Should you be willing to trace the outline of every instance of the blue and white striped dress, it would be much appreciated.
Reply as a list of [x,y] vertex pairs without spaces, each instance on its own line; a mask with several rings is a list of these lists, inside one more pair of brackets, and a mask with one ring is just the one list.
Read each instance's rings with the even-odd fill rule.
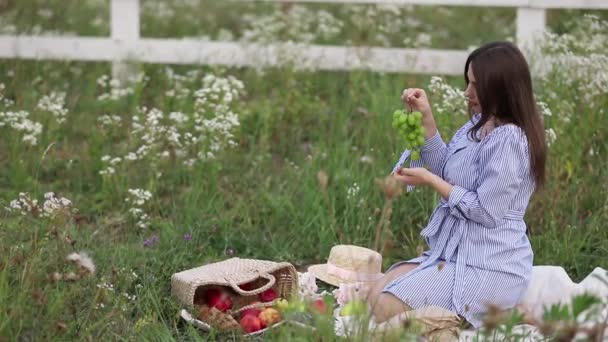
[[480,118],[479,113],[457,131],[447,147],[439,133],[427,140],[421,151],[421,159],[411,167],[427,165],[434,174],[438,175],[453,186],[447,202],[443,198],[432,214],[428,224],[421,232],[430,248],[420,257],[393,265],[391,269],[403,263],[421,263],[417,268],[388,284],[383,290],[396,296],[415,310],[432,304],[458,313],[475,327],[480,326],[489,303],[505,309],[515,307],[527,286],[532,273],[533,253],[527,235],[523,217],[534,189],[534,181],[529,161],[527,138],[519,127],[509,124],[496,127],[479,142],[470,139],[469,130]]

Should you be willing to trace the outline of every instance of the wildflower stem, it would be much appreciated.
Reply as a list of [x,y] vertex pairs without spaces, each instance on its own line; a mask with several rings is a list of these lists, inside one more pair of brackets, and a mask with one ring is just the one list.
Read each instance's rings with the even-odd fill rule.
[[336,232],[338,239],[338,241],[344,241],[344,235],[341,229],[337,224],[337,222],[335,214],[335,210],[332,202],[326,189],[322,190],[324,198],[327,203],[328,207],[328,209],[332,222],[332,226]]
[[381,217],[375,228],[374,250],[378,251],[381,238],[382,235],[387,222],[390,215],[389,213],[392,206],[392,199],[386,198],[384,205],[382,210]]
[[38,182],[40,170],[43,162],[47,154],[52,147],[56,142],[51,142],[46,148],[43,153],[36,169],[35,178],[34,177],[35,181],[34,186],[36,187],[34,193],[35,194],[37,193],[39,189],[38,188],[39,182]]

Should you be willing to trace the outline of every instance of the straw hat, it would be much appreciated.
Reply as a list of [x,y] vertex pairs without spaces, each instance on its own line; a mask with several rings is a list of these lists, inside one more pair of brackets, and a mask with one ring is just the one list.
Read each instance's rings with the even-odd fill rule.
[[338,245],[331,248],[327,264],[312,265],[308,269],[309,272],[319,279],[334,286],[338,286],[342,283],[369,282],[373,282],[384,276],[381,272],[382,262],[382,256],[378,253],[369,249],[352,245]]

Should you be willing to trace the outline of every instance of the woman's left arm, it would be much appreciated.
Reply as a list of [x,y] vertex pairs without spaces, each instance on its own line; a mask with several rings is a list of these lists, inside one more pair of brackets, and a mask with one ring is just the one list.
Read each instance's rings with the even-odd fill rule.
[[393,176],[398,180],[408,185],[428,185],[432,187],[447,201],[451,191],[454,186],[448,183],[432,172],[424,168],[418,167],[414,168],[402,168]]
[[528,154],[525,134],[513,126],[502,126],[492,133],[483,144],[480,157],[479,186],[473,192],[457,185],[452,185],[424,169],[402,169],[399,173],[400,180],[407,184],[426,184],[431,186],[447,201],[452,215],[469,219],[489,228],[495,227],[504,218],[520,188],[523,181],[521,167],[528,164]]

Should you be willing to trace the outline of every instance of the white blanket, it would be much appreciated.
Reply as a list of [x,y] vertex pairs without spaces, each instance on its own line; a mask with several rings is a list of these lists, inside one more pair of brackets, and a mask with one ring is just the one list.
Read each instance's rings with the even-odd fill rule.
[[[554,304],[569,304],[574,296],[584,293],[594,294],[602,299],[604,303],[604,308],[598,319],[604,321],[608,315],[608,271],[601,268],[596,268],[586,277],[579,283],[574,283],[563,268],[558,266],[534,266],[531,282],[525,294],[519,304],[520,309],[524,311],[536,320],[541,321],[544,309]],[[543,337],[535,326],[527,325],[517,326],[517,333],[526,333],[530,336],[527,340],[531,341],[539,340]],[[473,330],[461,332],[460,341],[473,341],[478,332]],[[578,320],[583,325],[592,325],[598,322],[586,321]],[[605,331],[604,340],[608,342],[608,335]]]
[[[598,319],[604,320],[608,315],[608,272],[601,268],[597,268],[579,283],[574,283],[562,267],[554,266],[535,266],[533,270],[532,279],[526,292],[519,304],[519,308],[536,320],[542,321],[542,316],[545,308],[557,303],[564,304],[569,304],[574,296],[586,292],[600,297],[604,301],[603,311]],[[544,339],[535,326],[523,324],[515,327],[514,332],[528,336],[527,341],[535,341]],[[336,334],[343,335],[352,327],[353,319],[349,317],[340,317],[336,315]],[[370,329],[388,330],[400,320],[408,319],[413,313],[405,314],[397,316],[385,323],[378,325],[370,322]],[[475,330],[460,331],[459,341],[475,341],[480,332]],[[443,312],[447,316],[456,314],[440,308],[432,307],[433,312]],[[592,325],[597,322],[579,322],[584,325]],[[424,308],[415,311],[424,315]],[[605,332],[604,341],[608,341],[608,332]]]

